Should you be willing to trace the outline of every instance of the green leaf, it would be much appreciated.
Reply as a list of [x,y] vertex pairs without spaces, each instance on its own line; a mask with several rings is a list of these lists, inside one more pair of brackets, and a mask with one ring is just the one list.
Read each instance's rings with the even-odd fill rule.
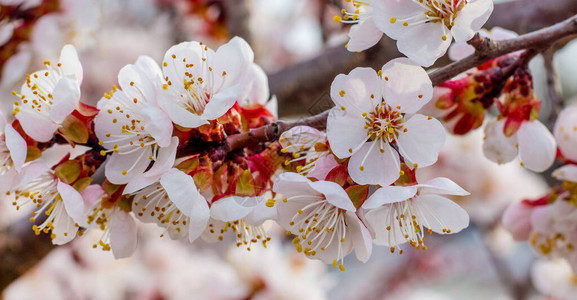
[[60,131],[67,140],[79,144],[85,144],[88,140],[89,136],[89,132],[87,127],[83,122],[73,115],[69,115],[62,124]]
[[75,182],[79,177],[82,171],[82,166],[80,162],[76,160],[70,160],[58,165],[55,169],[55,175],[62,181],[67,184],[71,184]]
[[369,186],[367,185],[355,185],[349,187],[345,190],[356,208],[359,209],[365,201],[367,199],[369,191]]

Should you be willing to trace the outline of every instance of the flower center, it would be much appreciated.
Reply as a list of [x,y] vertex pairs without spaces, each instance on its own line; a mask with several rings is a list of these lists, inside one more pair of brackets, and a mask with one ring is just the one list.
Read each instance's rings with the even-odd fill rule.
[[47,68],[45,71],[38,71],[30,75],[29,73],[25,82],[27,91],[22,90],[24,94],[20,94],[15,91],[11,93],[21,99],[14,102],[14,108],[12,114],[16,116],[21,109],[31,112],[44,117],[47,117],[53,104],[53,97],[52,93],[59,80],[62,78],[61,71],[62,64],[58,62],[57,67],[52,67],[49,61],[45,61],[44,63]]
[[364,113],[362,115],[365,119],[365,124],[364,128],[367,129],[367,134],[370,138],[372,140],[382,139],[384,142],[391,143],[395,140],[403,129],[403,116],[399,111],[394,109],[386,103],[382,102],[376,106],[374,112]]
[[3,135],[1,136],[0,137],[0,175],[2,175],[6,173],[13,165],[12,158],[11,160],[10,152],[6,144],[4,135]]
[[[37,236],[42,232],[47,234],[51,231],[50,238],[55,240],[56,236],[54,232],[54,224],[58,224],[62,227],[62,218],[70,218],[66,211],[62,199],[58,194],[56,177],[51,173],[47,173],[38,177],[16,190],[6,192],[6,196],[13,196],[14,199],[12,203],[18,211],[22,207],[29,205],[35,206],[35,209],[31,212],[32,216],[29,222],[36,223],[36,217],[44,213],[47,217],[42,224],[38,225],[35,224],[31,227]],[[71,234],[76,234],[76,232],[63,232],[64,236]]]
[[546,256],[552,254],[553,252],[561,254],[568,254],[572,252],[576,247],[566,237],[563,233],[558,232],[553,235],[546,235],[538,232],[534,232],[531,236],[530,242],[532,247],[542,254]]
[[203,77],[198,77],[196,81],[192,77],[190,81],[184,78],[184,85],[185,89],[188,93],[189,97],[187,97],[183,102],[185,108],[192,113],[199,115],[202,114],[210,98],[209,93],[205,92],[202,86],[203,82]]
[[[391,254],[398,248],[401,255],[403,251],[398,245],[408,241],[410,245],[417,250],[421,249],[426,251],[427,247],[424,242],[426,241],[425,232],[432,235],[431,223],[437,223],[441,225],[444,233],[451,233],[451,230],[446,228],[439,217],[434,216],[432,211],[425,206],[420,205],[411,199],[391,204],[389,207],[389,212],[384,223],[387,224],[386,230],[389,231],[389,242]],[[433,220],[426,219],[425,214],[432,216]],[[430,228],[426,231],[424,227]],[[400,238],[400,240],[395,239]]]
[[[290,222],[291,229],[298,231],[293,233],[288,230],[287,234],[295,234],[297,235],[292,242],[295,246],[297,251],[313,257],[317,255],[317,251],[329,251],[330,248],[337,255],[332,264],[336,269],[337,265],[341,271],[344,271],[343,260],[346,254],[343,249],[346,235],[346,227],[344,211],[328,203],[323,196],[323,200],[312,202],[297,211]],[[289,201],[298,201],[300,196],[295,196],[285,200]],[[305,197],[310,199],[310,195]]]
[[272,239],[268,235],[264,227],[260,225],[257,226],[248,224],[244,218],[229,222],[225,222],[213,220],[208,224],[208,234],[218,234],[218,240],[221,241],[224,239],[224,234],[231,230],[235,237],[237,247],[246,246],[247,251],[251,251],[252,244],[256,244],[260,241],[265,249],[267,247],[267,243]]
[[414,0],[412,1],[426,8],[425,16],[427,21],[434,22],[441,22],[450,30],[454,24],[454,20],[457,16],[458,11],[459,11],[466,5],[467,1],[465,0]]
[[133,204],[133,210],[139,219],[145,222],[155,222],[160,226],[166,228],[169,236],[173,239],[179,239],[185,237],[188,231],[187,225],[191,219],[183,214],[170,200],[166,192],[160,183],[158,183],[149,186],[138,192],[135,196]]
[[344,7],[341,11],[342,17],[340,16],[336,16],[332,19],[338,23],[350,24],[354,24],[358,23],[361,18],[363,17],[363,12],[362,14],[361,9],[362,5],[369,6],[369,3],[363,1],[353,0],[349,0],[346,2],[352,2],[352,3],[354,10],[352,11],[347,11]]

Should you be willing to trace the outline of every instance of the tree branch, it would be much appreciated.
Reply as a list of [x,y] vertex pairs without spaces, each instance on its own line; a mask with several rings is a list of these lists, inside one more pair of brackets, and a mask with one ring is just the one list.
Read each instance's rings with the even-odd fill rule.
[[28,219],[23,219],[0,232],[0,256],[2,260],[0,264],[0,292],[4,290],[7,286],[32,267],[53,249],[53,246],[49,235],[43,234],[37,237],[31,229],[31,224]]
[[[271,94],[275,94],[279,101],[279,113],[283,116],[304,114],[324,92],[328,90],[333,78],[340,73],[347,73],[355,67],[366,67],[379,68],[390,59],[401,56],[395,45],[395,41],[384,36],[380,43],[368,50],[358,53],[352,53],[345,49],[343,44],[324,50],[321,54],[306,61],[269,75],[269,81]],[[492,16],[484,27],[489,28],[498,26],[512,30],[522,34],[557,23],[577,13],[577,0],[518,0],[511,2],[496,4]],[[443,66],[450,62],[446,56],[437,61],[435,67]]]
[[541,51],[550,47],[555,42],[570,35],[577,35],[577,14],[567,20],[549,27],[520,36],[516,38],[502,41],[492,41],[486,38],[482,38],[478,35],[469,42],[476,50],[474,54],[462,60],[450,64],[430,74],[434,86],[450,79],[456,75],[479,65],[490,60],[506,54],[525,49],[534,49]]
[[[515,68],[522,64],[526,64],[528,60],[539,52],[548,48],[557,41],[572,35],[577,35],[577,15],[562,22],[549,27],[508,40],[498,41],[494,41],[481,37],[478,35],[469,42],[476,50],[474,54],[460,61],[452,63],[429,74],[431,80],[433,85],[437,85],[463,72],[490,60],[519,50],[528,49],[511,67],[504,71],[507,75],[511,75]],[[293,122],[287,123],[283,121],[278,121],[272,124],[251,130],[250,132],[230,136],[227,140],[227,146],[230,151],[253,146],[260,143],[268,142],[277,140],[283,132],[297,125],[308,125],[320,130],[325,129],[328,115],[328,110],[320,114]]]

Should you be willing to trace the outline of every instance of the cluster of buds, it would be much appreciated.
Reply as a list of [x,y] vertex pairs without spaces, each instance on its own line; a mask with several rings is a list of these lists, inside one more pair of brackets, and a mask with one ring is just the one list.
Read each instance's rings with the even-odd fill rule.
[[504,56],[499,58],[492,60],[473,70],[465,75],[442,83],[435,87],[435,95],[432,102],[437,110],[439,110],[438,114],[447,125],[447,129],[454,134],[463,135],[482,126],[487,112],[498,100],[502,93],[505,81],[503,69],[508,67],[514,61],[515,57],[509,56]]

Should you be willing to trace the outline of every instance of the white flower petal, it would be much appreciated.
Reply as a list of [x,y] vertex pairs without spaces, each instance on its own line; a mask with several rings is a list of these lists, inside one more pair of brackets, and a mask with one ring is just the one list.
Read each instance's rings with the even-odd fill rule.
[[417,190],[417,186],[385,186],[380,188],[379,188],[366,200],[362,206],[363,209],[373,209],[381,206],[387,204],[404,201],[410,199],[416,195]]
[[345,107],[347,111],[356,115],[360,118],[362,113],[373,111],[375,106],[381,101],[382,93],[382,81],[378,76],[375,70],[368,68],[361,68],[359,67],[352,70],[348,75],[340,74],[332,81],[330,94],[331,98],[338,108]]
[[[218,48],[212,59],[212,67],[214,70],[214,83],[215,87],[219,87],[226,88],[237,84],[245,75],[249,68],[252,64],[254,59],[254,54],[251,48],[245,40],[239,37],[235,37],[227,43]],[[223,72],[226,72],[227,76],[222,76]]]
[[384,33],[380,29],[376,27],[372,17],[369,17],[357,24],[351,26],[349,33],[350,40],[347,44],[347,49],[352,52],[362,51],[371,47],[378,43]]
[[471,194],[465,190],[451,180],[447,178],[441,177],[437,177],[426,182],[418,185],[419,190],[421,194],[434,194],[449,195],[453,195],[464,196]]
[[[134,151],[134,152],[127,154],[123,154],[113,153],[110,158],[109,158],[105,168],[105,176],[111,183],[118,184],[126,184],[136,176],[142,176],[142,173],[146,170],[150,163],[149,155],[152,155],[152,151],[151,147],[144,147]],[[123,174],[125,170],[127,174]]]
[[67,243],[74,239],[76,235],[78,228],[75,224],[76,223],[71,217],[67,215],[64,204],[61,202],[57,202],[52,212],[52,214],[59,216],[53,219],[53,229],[51,233],[55,235],[51,242],[56,245],[62,245]]
[[346,158],[352,155],[353,152],[348,150],[357,149],[367,138],[367,131],[364,127],[365,123],[365,119],[346,111],[342,111],[338,108],[333,108],[329,113],[327,121],[327,136],[331,150],[338,158]]
[[80,193],[73,187],[58,180],[57,189],[61,197],[65,207],[67,214],[77,222],[82,221],[84,217],[85,210],[84,201]]
[[355,254],[358,260],[362,262],[367,262],[371,255],[372,251],[372,239],[369,231],[354,212],[347,211],[345,216],[345,220],[349,233],[347,238],[352,239],[353,248],[355,249]]
[[504,135],[504,121],[489,121],[485,126],[484,130],[485,134],[485,139],[483,143],[483,153],[488,159],[499,164],[503,164],[512,161],[517,155],[518,151],[516,146],[517,142],[517,136],[515,135],[509,138]]
[[254,208],[263,201],[263,197],[247,197],[232,196],[228,197],[222,198],[212,203],[210,210],[210,214],[212,218],[221,221],[230,222],[244,218],[251,213]]
[[510,204],[503,214],[502,219],[502,224],[504,228],[512,234],[514,239],[520,241],[524,241],[528,239],[532,231],[531,216],[533,213],[534,207],[533,207],[522,202]]
[[136,249],[137,243],[137,229],[135,220],[130,214],[120,211],[113,214],[109,222],[110,234],[110,244],[112,252],[115,258],[119,259],[128,257],[132,255]]
[[140,101],[150,103],[157,105],[157,94],[161,86],[164,82],[160,68],[153,59],[147,56],[140,56],[134,64],[130,64],[125,66],[119,71],[118,78],[119,85],[126,94],[130,95],[130,99],[136,98]]
[[245,217],[245,221],[250,225],[261,225],[264,221],[269,220],[277,220],[277,208],[273,206],[274,207],[268,207],[264,198],[260,196],[261,201],[254,207],[249,215]]
[[431,66],[438,58],[445,54],[452,40],[451,32],[447,32],[444,34],[439,23],[430,22],[418,25],[410,26],[405,34],[400,37],[397,42],[397,46],[400,52],[404,54],[410,59],[416,63],[425,67]]
[[6,124],[4,128],[5,141],[6,145],[10,152],[10,156],[12,160],[14,168],[18,171],[20,171],[25,162],[27,154],[27,145],[24,139],[10,124]]
[[342,187],[336,183],[328,181],[317,181],[315,182],[311,182],[310,185],[313,189],[320,193],[324,195],[327,201],[334,206],[344,210],[350,211],[354,212],[356,209],[353,204],[348,195]]
[[145,132],[151,135],[160,147],[167,147],[171,142],[171,138],[173,129],[173,125],[168,115],[162,110],[154,106],[145,103],[145,104],[141,111],[145,125]]
[[[374,243],[378,245],[391,246],[396,246],[405,243],[407,240],[402,230],[399,226],[399,223],[391,220],[391,205],[385,205],[377,208],[372,209],[365,213],[364,218],[368,228],[374,235]],[[385,229],[390,225],[390,230]]]
[[444,144],[446,139],[446,133],[442,124],[437,119],[427,117],[423,115],[417,114],[404,123],[404,128],[408,131],[400,133],[397,142],[400,153],[407,161],[410,168],[415,162],[420,167],[430,166],[436,162],[440,151]]
[[556,139],[558,145],[564,157],[565,157],[573,161],[577,161],[577,107],[571,106],[562,110],[555,124],[554,131],[554,135]]
[[54,89],[53,92],[54,103],[51,107],[49,115],[51,120],[58,124],[62,123],[67,116],[72,113],[77,106],[80,98],[80,87],[76,81],[70,76],[65,76],[59,80]]
[[340,164],[335,160],[334,156],[329,154],[330,155],[323,156],[317,159],[314,163],[314,167],[307,173],[307,177],[311,177],[320,180],[324,180],[330,171]]
[[75,78],[79,86],[82,82],[83,78],[83,71],[82,66],[78,58],[78,55],[73,45],[68,44],[63,47],[61,53],[59,61],[62,65],[60,66],[63,76],[71,75]]
[[524,122],[519,129],[517,136],[519,144],[519,155],[521,160],[525,167],[536,172],[540,172],[544,171],[552,165],[555,159],[556,151],[557,147],[553,136],[545,126],[540,121],[532,121],[528,122]]
[[268,78],[266,74],[262,68],[256,64],[253,63],[250,67],[247,73],[243,79],[243,83],[239,85],[248,87],[247,94],[243,100],[248,100],[248,103],[258,103],[264,105],[266,104],[269,97],[270,92],[269,91]]
[[[165,54],[163,61],[163,66],[162,68],[164,77],[168,77],[168,80],[172,82],[171,88],[173,88],[181,94],[187,93],[184,85],[185,73],[188,72],[192,73],[195,77],[202,76],[202,71],[198,70],[203,66],[203,51],[202,48],[206,47],[196,42],[182,42],[182,43],[172,46]],[[186,68],[186,64],[192,64],[194,68]]]
[[412,114],[416,112],[431,100],[433,93],[433,87],[430,79],[425,70],[421,67],[415,64],[410,60],[406,58],[398,58],[390,61],[385,64],[382,69],[382,78],[384,78],[384,94],[385,102],[392,107],[400,106],[400,111],[403,113]]
[[486,22],[493,11],[493,0],[476,0],[474,1],[469,1],[458,14],[454,21],[454,25],[451,30],[457,42],[462,42],[467,41],[474,36],[475,32],[479,31]]
[[207,226],[210,216],[210,212],[207,201],[199,192],[192,177],[177,169],[173,169],[162,176],[160,182],[168,195],[170,200],[177,206],[184,215],[190,217],[189,234],[189,240],[192,242],[201,235]]
[[310,186],[311,181],[305,177],[296,173],[290,172],[286,172],[279,175],[273,186],[273,190],[275,193],[279,193],[288,198],[289,197],[301,195],[321,195],[315,190]]
[[575,165],[566,165],[562,167],[555,170],[552,174],[553,177],[559,180],[569,181],[573,182],[577,182],[577,166]]
[[208,123],[208,121],[202,118],[198,115],[192,113],[185,109],[184,107],[172,100],[166,98],[171,96],[167,95],[163,95],[163,97],[160,101],[160,105],[166,112],[170,117],[171,120],[176,124],[186,128],[196,128]]
[[[380,141],[367,142],[354,154],[353,154],[349,162],[348,170],[351,177],[357,184],[378,184],[383,186],[387,186],[391,184],[399,178],[400,164],[399,156],[396,150],[392,149],[389,144],[383,143],[382,147],[385,153],[381,153],[379,146]],[[376,142],[378,144],[373,146]],[[363,170],[361,172],[361,165]]]
[[410,28],[406,26],[403,26],[403,22],[397,20],[411,19],[420,15],[424,18],[425,9],[421,7],[418,3],[412,1],[398,0],[371,0],[370,5],[374,9],[373,14],[374,22],[379,29],[392,39],[398,39]]
[[425,226],[431,229],[435,232],[443,234],[443,229],[449,229],[451,233],[456,233],[467,227],[469,223],[469,217],[466,211],[454,202],[444,197],[436,195],[429,194],[427,195],[422,195],[413,200],[415,205],[418,206],[423,216],[424,220],[426,220]]
[[173,137],[171,143],[168,147],[158,149],[158,153],[157,158],[152,167],[148,171],[144,172],[141,176],[137,176],[131,179],[127,184],[122,194],[130,194],[135,192],[159,180],[164,173],[170,171],[175,161],[178,144],[178,137]]
[[200,117],[206,120],[213,120],[218,118],[225,114],[235,103],[239,98],[239,96],[245,94],[244,92],[241,92],[243,86],[237,85],[222,90],[212,96],[204,109],[203,113]]
[[54,133],[60,126],[52,122],[51,120],[40,117],[30,111],[22,110],[16,115],[16,119],[18,119],[25,133],[31,137],[35,140],[39,142],[46,142],[50,141],[53,137]]

